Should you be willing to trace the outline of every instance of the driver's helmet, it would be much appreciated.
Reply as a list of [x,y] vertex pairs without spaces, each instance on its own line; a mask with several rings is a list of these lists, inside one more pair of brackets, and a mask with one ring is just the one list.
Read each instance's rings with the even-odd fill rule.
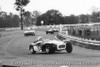
[[37,41],[38,40],[42,40],[42,37],[38,37]]

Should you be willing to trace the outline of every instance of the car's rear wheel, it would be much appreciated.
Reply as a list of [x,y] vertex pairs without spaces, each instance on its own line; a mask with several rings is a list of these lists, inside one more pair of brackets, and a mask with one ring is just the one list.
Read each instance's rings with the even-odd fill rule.
[[67,44],[66,42],[66,49],[67,53],[71,53],[73,49],[72,45],[69,41]]
[[35,33],[31,34],[34,36],[35,36]]
[[51,32],[51,34],[54,34],[54,32]]
[[36,52],[31,44],[29,47],[30,52],[33,54],[37,53]]

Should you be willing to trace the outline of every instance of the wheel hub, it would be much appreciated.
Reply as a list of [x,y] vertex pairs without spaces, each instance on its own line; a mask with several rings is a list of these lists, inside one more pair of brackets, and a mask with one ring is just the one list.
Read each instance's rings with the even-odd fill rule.
[[47,48],[46,47],[46,52],[49,53],[49,49]]
[[30,52],[33,52],[33,49],[31,47]]

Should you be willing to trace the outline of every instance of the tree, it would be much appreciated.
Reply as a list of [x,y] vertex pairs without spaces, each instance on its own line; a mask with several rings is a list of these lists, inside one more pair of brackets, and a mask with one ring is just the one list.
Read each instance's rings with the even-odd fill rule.
[[1,12],[0,13],[0,28],[11,27],[18,27],[19,25],[19,16],[17,15],[12,14],[12,13],[7,14],[7,13],[3,11]]
[[27,26],[33,25],[32,20],[32,16],[31,12],[27,11],[25,11],[24,16],[24,25]]
[[35,25],[37,22],[37,18],[42,14],[38,11],[36,10],[34,11],[33,11],[32,15],[34,23]]
[[16,0],[15,5],[17,6],[16,9],[18,11],[20,11],[20,15],[21,19],[20,18],[21,24],[21,30],[23,30],[23,19],[24,13],[25,11],[23,7],[27,5],[30,1],[28,0]]
[[44,25],[50,25],[57,24],[61,24],[64,20],[61,13],[57,10],[51,9],[52,10],[48,10],[48,11],[37,18],[37,24],[39,24],[40,26],[42,20],[43,22],[44,20]]
[[100,12],[92,12],[92,17],[91,15],[92,22],[100,22]]
[[12,21],[13,27],[18,27],[19,25],[20,19],[18,15],[13,15]]
[[93,6],[91,9],[92,12],[91,19],[92,22],[100,22],[100,8]]
[[46,13],[49,25],[50,24],[59,24],[63,21],[61,21],[62,15],[58,10],[50,9],[52,10],[48,10]]
[[79,17],[80,22],[78,23],[89,23],[90,20],[89,15],[81,14]]
[[68,16],[65,16],[64,19],[64,24],[77,24],[78,22],[78,16],[72,15]]

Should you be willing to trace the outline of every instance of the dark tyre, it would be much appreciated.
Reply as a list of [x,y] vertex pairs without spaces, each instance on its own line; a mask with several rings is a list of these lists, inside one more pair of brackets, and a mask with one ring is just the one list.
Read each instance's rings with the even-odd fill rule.
[[24,36],[27,36],[25,33]]
[[71,53],[73,49],[72,45],[69,41],[67,44],[66,42],[66,49],[67,53]]
[[35,36],[35,33],[33,33],[32,36]]
[[29,47],[30,52],[33,54],[37,53],[36,52],[31,44]]
[[45,49],[46,53],[50,54],[55,52],[55,50],[54,50],[52,45],[46,45]]
[[50,32],[50,34],[53,34],[53,32]]
[[54,32],[51,33],[54,34]]
[[48,34],[48,32],[45,33]]

